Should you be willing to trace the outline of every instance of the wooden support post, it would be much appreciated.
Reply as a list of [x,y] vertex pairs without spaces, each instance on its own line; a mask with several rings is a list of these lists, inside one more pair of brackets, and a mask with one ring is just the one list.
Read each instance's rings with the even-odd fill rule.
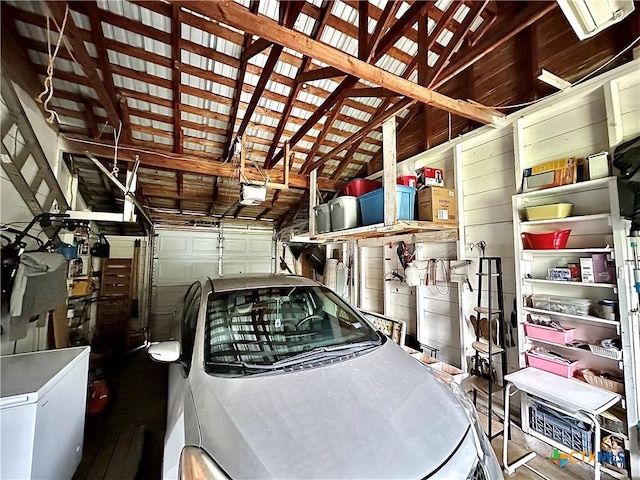
[[319,170],[315,169],[310,172],[309,204],[309,232],[311,235],[315,234],[316,230],[315,213],[314,208],[317,203],[317,174]]
[[383,175],[384,197],[384,225],[392,225],[396,223],[398,218],[396,191],[397,193],[396,178],[396,117],[393,116],[383,122],[382,126],[383,138]]

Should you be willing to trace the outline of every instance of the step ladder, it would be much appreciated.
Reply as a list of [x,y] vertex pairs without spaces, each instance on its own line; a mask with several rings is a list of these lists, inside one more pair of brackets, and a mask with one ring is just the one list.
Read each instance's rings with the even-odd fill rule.
[[[504,327],[505,329],[504,305],[501,257],[479,257],[477,302],[475,309],[477,316],[477,322],[475,326],[476,338],[472,345],[474,352],[474,367],[478,368],[484,358],[489,363],[488,379],[472,374],[468,382],[469,389],[473,391],[473,402],[476,406],[478,392],[486,396],[487,400],[488,411],[486,417],[480,414],[481,422],[487,435],[491,440],[502,434],[503,430],[494,433],[494,426],[497,422],[494,417],[493,396],[499,393],[504,394],[503,386],[492,379],[493,361],[496,356],[501,357],[503,376],[507,370],[507,360]],[[486,343],[481,341],[482,332],[486,332]],[[482,324],[489,328],[481,328]],[[503,423],[503,419],[498,419]]]

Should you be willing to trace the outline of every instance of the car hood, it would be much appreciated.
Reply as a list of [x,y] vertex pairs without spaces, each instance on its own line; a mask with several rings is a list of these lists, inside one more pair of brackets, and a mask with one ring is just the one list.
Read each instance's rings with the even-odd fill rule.
[[422,478],[434,471],[450,457],[462,440],[469,427],[468,417],[448,387],[428,372],[426,367],[408,355],[392,342],[386,342],[383,346],[354,358],[328,365],[297,371],[236,378],[215,377],[204,374],[192,386],[203,447],[232,478],[306,478]]

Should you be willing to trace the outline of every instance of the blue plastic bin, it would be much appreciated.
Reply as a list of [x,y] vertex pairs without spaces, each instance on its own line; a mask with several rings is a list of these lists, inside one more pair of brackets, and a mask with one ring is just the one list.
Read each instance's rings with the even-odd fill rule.
[[[384,187],[357,197],[358,198],[361,213],[362,225],[369,225],[384,222]],[[397,185],[397,201],[398,220],[414,220],[416,188],[402,185]]]

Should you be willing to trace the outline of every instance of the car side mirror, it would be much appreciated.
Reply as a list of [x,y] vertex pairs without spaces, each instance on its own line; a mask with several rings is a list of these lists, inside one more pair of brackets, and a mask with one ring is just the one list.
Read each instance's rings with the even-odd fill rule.
[[181,346],[179,341],[172,340],[170,341],[165,341],[152,344],[148,349],[148,353],[154,361],[169,363],[178,361],[181,353]]

